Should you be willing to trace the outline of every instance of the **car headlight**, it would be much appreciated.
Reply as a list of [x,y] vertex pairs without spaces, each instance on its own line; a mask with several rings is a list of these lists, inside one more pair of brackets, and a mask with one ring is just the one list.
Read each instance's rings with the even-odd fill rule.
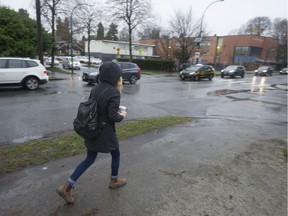
[[221,70],[221,72],[224,72],[224,70]]
[[258,72],[258,70],[253,71],[256,72]]
[[235,71],[233,70],[228,71],[231,73]]
[[262,71],[265,72],[267,72],[267,70]]
[[181,70],[180,75],[183,73]]
[[190,72],[189,75],[191,75],[195,74],[195,72]]

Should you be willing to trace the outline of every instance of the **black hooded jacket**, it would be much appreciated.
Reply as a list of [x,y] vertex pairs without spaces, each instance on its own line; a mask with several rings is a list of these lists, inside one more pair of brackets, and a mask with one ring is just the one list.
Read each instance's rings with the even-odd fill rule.
[[117,83],[122,74],[121,68],[117,64],[113,62],[107,62],[102,64],[99,70],[100,75],[99,76],[101,82],[92,89],[89,98],[93,98],[97,100],[98,104],[99,116],[100,121],[106,123],[100,133],[99,137],[95,140],[85,140],[84,142],[88,150],[97,152],[108,153],[119,148],[119,144],[116,133],[115,123],[123,120],[123,116],[119,115],[118,111],[120,103],[120,92],[117,88]]

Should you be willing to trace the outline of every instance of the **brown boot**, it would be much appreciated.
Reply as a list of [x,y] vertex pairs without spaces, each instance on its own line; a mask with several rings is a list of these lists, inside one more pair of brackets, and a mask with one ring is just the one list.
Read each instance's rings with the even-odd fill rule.
[[74,197],[70,195],[71,189],[73,187],[69,186],[69,184],[67,183],[61,186],[56,190],[59,195],[69,204],[73,204],[75,201]]
[[110,189],[115,189],[123,186],[126,185],[127,182],[125,178],[111,178],[111,180],[109,186]]

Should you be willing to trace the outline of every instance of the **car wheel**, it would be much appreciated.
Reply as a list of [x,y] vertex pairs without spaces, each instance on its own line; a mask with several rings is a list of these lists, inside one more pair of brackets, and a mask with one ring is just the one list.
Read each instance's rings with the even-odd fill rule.
[[214,76],[212,75],[211,75],[207,78],[210,80],[212,80]]
[[131,75],[129,81],[131,84],[135,84],[137,81],[137,76],[135,75]]
[[224,75],[221,75],[221,78],[224,78]]
[[40,83],[38,79],[35,77],[30,77],[26,79],[25,82],[25,88],[29,89],[30,90],[35,90],[39,87]]
[[241,76],[243,79],[245,75],[243,74]]
[[194,80],[197,81],[201,80],[200,79],[200,77],[199,76],[195,76]]

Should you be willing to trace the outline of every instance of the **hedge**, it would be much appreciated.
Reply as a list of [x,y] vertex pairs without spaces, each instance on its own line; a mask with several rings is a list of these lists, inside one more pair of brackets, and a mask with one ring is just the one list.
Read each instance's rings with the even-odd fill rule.
[[[171,72],[175,71],[175,62],[173,61],[163,60],[141,59],[133,59],[132,62],[137,64],[142,70],[149,70],[160,71]],[[129,61],[129,59],[125,58],[118,58],[117,61]]]

